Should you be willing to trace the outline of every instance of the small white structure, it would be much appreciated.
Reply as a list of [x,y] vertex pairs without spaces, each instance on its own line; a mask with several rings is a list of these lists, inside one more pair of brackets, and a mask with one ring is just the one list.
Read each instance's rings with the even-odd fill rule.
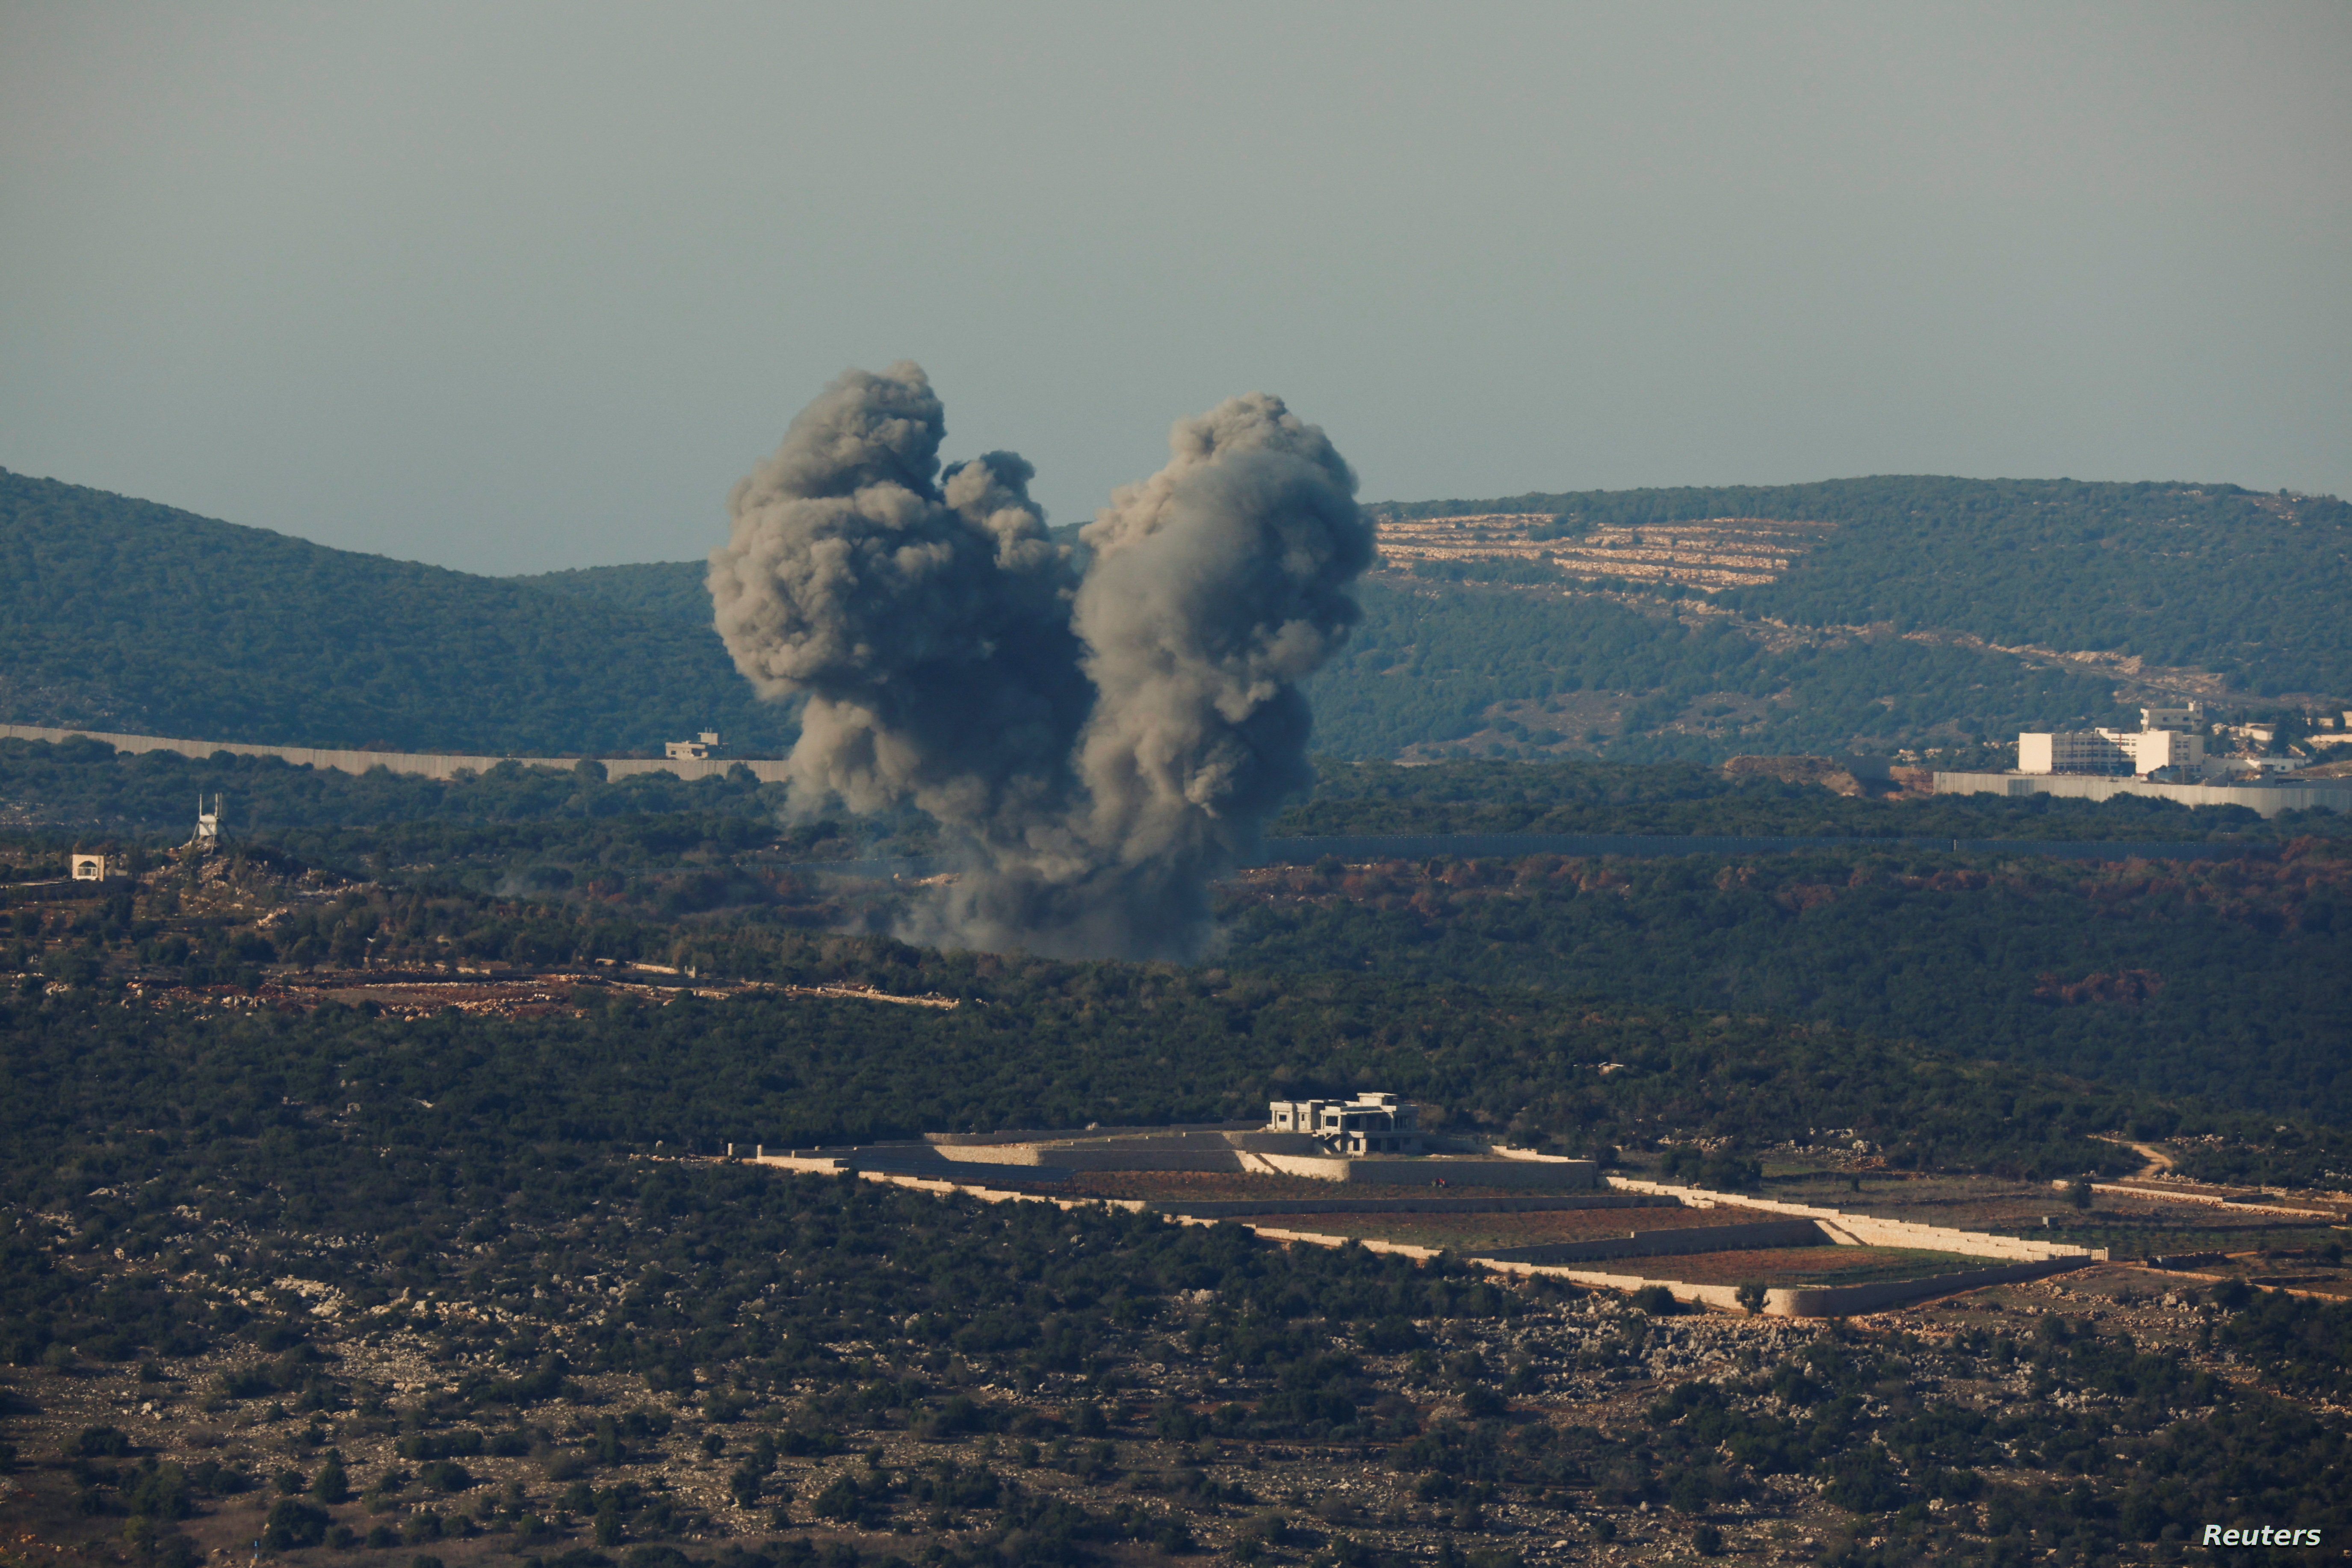
[[1302,1133],[1315,1138],[1336,1154],[1412,1153],[1421,1152],[1417,1106],[1393,1094],[1365,1092],[1349,1100],[1315,1100],[1270,1102],[1267,1128],[1273,1131]]
[[196,847],[209,849],[218,846],[223,797],[215,795],[212,810],[208,813],[205,810],[204,798],[200,792],[198,802],[198,810],[194,836],[191,842]]
[[110,872],[107,856],[94,854],[76,854],[71,858],[71,879],[77,881],[104,881]]
[[720,745],[720,735],[715,731],[701,731],[696,740],[668,742],[665,743],[667,760],[708,760],[712,751]]

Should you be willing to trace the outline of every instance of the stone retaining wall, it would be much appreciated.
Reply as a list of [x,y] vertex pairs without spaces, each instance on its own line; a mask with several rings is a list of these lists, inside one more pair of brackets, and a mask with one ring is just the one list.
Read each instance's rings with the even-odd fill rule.
[[1598,1166],[1590,1161],[1527,1162],[1501,1159],[1310,1158],[1260,1152],[1252,1157],[1278,1173],[1336,1182],[1405,1185],[1535,1188],[1591,1187],[1597,1184]]
[[1145,1199],[1146,1205],[1154,1211],[1222,1219],[1257,1214],[1436,1214],[1546,1212],[1675,1206],[1670,1199],[1639,1194],[1594,1194],[1556,1197],[1398,1197],[1188,1201],[1180,1199]]
[[1810,1220],[1794,1219],[1628,1232],[1625,1236],[1505,1249],[1478,1249],[1474,1256],[1481,1260],[1551,1264],[1622,1257],[1685,1255],[1695,1253],[1816,1246],[1827,1240],[1817,1225]]
[[2082,1262],[2106,1258],[2105,1251],[1894,1220],[1728,1193],[1611,1176],[1608,1184],[1616,1189],[1675,1196],[1694,1206],[1733,1205],[1795,1215],[1814,1221],[1838,1245],[1862,1245],[1937,1251],[2030,1261],[2073,1258]]
[[[1810,1318],[1848,1316],[2000,1284],[2042,1278],[2082,1267],[2087,1259],[2053,1258],[1899,1281],[1841,1287],[1821,1285],[1768,1289],[1762,1316]],[[1662,1286],[1677,1300],[1733,1311],[1745,1311],[1735,1285],[1704,1285],[1677,1280],[1477,1258],[1471,1259],[1504,1272],[1559,1279],[1587,1286],[1630,1291]]]

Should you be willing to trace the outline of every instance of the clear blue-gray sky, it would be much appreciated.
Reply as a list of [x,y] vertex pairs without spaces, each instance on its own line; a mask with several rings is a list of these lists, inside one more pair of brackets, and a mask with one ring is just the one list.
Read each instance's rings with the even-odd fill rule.
[[802,404],[844,366],[919,359],[948,401],[951,455],[1009,447],[1031,458],[1054,521],[1077,521],[1162,461],[1169,422],[1240,390],[1275,391],[1330,432],[1375,499],[1884,474],[2207,479],[2347,493],[2352,472],[2352,5],[977,5],[403,4],[0,5],[0,463],[345,546],[491,573],[699,555],[723,536],[723,498]]

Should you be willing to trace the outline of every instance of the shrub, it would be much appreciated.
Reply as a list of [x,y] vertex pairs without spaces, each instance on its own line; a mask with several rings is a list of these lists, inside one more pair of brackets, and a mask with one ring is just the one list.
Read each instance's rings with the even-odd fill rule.
[[347,1473],[338,1451],[331,1450],[322,1467],[310,1484],[310,1495],[320,1503],[331,1506],[346,1502],[351,1495]]
[[474,1484],[474,1478],[463,1466],[452,1460],[441,1459],[424,1464],[417,1473],[420,1483],[429,1489],[445,1494],[466,1490]]
[[267,1546],[277,1552],[321,1544],[331,1521],[326,1511],[299,1499],[288,1497],[274,1504],[266,1519],[261,1537]]
[[110,1424],[86,1427],[67,1449],[69,1457],[86,1458],[127,1457],[132,1448],[128,1435]]

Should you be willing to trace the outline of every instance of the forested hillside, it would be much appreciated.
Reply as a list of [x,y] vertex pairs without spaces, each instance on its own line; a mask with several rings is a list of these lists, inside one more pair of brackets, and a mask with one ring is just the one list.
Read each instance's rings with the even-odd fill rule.
[[[1545,538],[1736,514],[1815,522],[1779,578],[1706,595],[1681,584],[1561,577],[1535,560],[1405,563],[1363,584],[1364,616],[1347,649],[1312,682],[1318,752],[1346,758],[1575,755],[1638,762],[1761,752],[1936,750],[1948,762],[1990,762],[2019,728],[2128,721],[2135,703],[2186,682],[2226,710],[2265,708],[2285,691],[2352,697],[2352,509],[2335,500],[2263,496],[2227,487],[1881,478],[1788,487],[1553,494],[1373,508],[1399,519],[1477,510],[1540,516]],[[676,735],[715,727],[747,752],[777,753],[794,734],[789,711],[754,701],[712,632],[701,562],[588,568],[501,581],[339,551],[85,489],[0,472],[0,562],[12,589],[0,608],[0,719],[260,742],[503,752],[646,751]]]
[[1658,1003],[1820,1021],[1971,1057],[2252,1109],[2352,1122],[2352,1075],[2344,1063],[2340,975],[2352,968],[2352,859],[2342,839],[2290,844],[2279,858],[2211,862],[2091,863],[1910,850],[1630,860],[1533,857],[1516,861],[1412,862],[1255,871],[1223,890],[1231,964],[1531,986],[1628,1005]]
[[2128,721],[2108,682],[2033,666],[1999,654],[1899,639],[1835,638],[1776,650],[1722,617],[1690,623],[1602,597],[1467,584],[1436,588],[1375,579],[1361,589],[1365,616],[1349,644],[1312,683],[1318,749],[1339,757],[1391,758],[1418,746],[1418,757],[1583,752],[1628,761],[1970,745],[2027,728]]
[[[1890,478],[1803,485],[1545,494],[1373,507],[1391,519],[1496,513],[1551,516],[1548,537],[1737,515],[1830,523],[1776,581],[1706,595],[1675,584],[1577,580],[1525,560],[1451,563],[1379,574],[1361,587],[1364,617],[1343,653],[1312,682],[1318,752],[1347,758],[1593,754],[1631,762],[1757,752],[1940,750],[1952,761],[2003,762],[1996,748],[2023,728],[2132,723],[2137,704],[2183,681],[2222,709],[2263,709],[2280,692],[2352,693],[2352,508],[2332,499],[2262,496],[2234,487]],[[521,582],[635,610],[707,620],[700,563],[667,563],[550,574]],[[2105,664],[2004,649],[2117,655]]]
[[754,700],[709,628],[440,568],[331,549],[124,497],[0,470],[0,716],[12,721],[289,744],[493,752],[643,751],[704,728],[750,745],[783,744],[792,731],[781,711]]
[[1792,625],[1824,626],[1890,622],[1897,633],[1933,629],[1966,632],[1997,644],[2124,653],[2158,665],[2202,668],[2252,694],[2352,691],[2352,619],[2341,611],[2352,582],[2352,505],[2332,497],[2264,495],[2231,484],[2099,483],[1892,476],[1776,487],[1722,487],[1529,494],[1503,500],[1426,502],[1377,509],[1404,518],[1487,512],[1553,513],[1562,532],[1727,517],[1801,520],[1835,524],[1776,582],[1726,591],[1716,603]]
[[708,567],[703,562],[671,562],[571,569],[521,576],[510,581],[551,593],[593,600],[638,613],[705,625],[711,623],[714,609],[706,582]]
[[[1318,751],[1332,756],[1377,760],[1409,752],[1525,755],[1567,751],[1633,761],[1958,742],[1951,730],[1994,737],[2042,723],[2120,723],[2132,717],[2106,681],[2028,664],[2000,653],[1887,638],[1839,638],[1777,652],[1723,618],[1698,625],[1599,595],[1527,592],[1478,581],[1430,584],[1382,575],[1361,585],[1364,616],[1339,657],[1311,682]],[[707,621],[709,610],[699,563],[665,563],[549,574],[519,581],[612,605]]]

